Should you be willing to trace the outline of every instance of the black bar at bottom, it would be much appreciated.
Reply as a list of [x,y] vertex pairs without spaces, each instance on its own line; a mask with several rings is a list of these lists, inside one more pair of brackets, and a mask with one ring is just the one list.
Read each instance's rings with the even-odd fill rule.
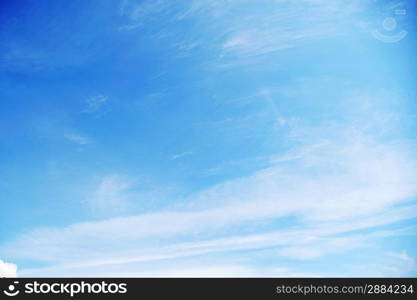
[[395,297],[416,299],[417,291],[417,278],[122,278],[2,278],[0,282],[0,299],[86,299],[90,298],[111,299],[140,299],[145,296],[149,299],[198,299],[202,297],[216,299],[242,299],[317,298],[348,298],[355,299],[373,297]]

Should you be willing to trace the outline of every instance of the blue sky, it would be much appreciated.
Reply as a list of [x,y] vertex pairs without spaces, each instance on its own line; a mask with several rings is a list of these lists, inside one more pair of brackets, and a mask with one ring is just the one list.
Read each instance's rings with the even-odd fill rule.
[[25,276],[417,276],[417,139],[415,1],[230,0],[148,1],[45,1],[25,0],[21,1],[2,1],[0,12],[0,211],[0,274]]

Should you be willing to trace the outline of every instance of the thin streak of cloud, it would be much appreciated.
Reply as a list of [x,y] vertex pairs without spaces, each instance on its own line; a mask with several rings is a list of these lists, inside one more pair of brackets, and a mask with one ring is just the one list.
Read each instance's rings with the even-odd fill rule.
[[171,156],[171,159],[174,160],[185,157],[186,156],[192,155],[194,153],[190,151],[184,151],[186,152],[179,153]]
[[85,136],[77,134],[65,134],[64,136],[68,141],[81,145],[86,145],[91,143],[92,142],[91,139]]
[[85,107],[81,112],[81,113],[90,114],[98,116],[102,114],[103,113],[103,109],[105,105],[108,101],[108,97],[103,95],[96,95],[98,96],[91,97],[85,100]]
[[[79,259],[85,259],[95,253],[98,244],[103,251],[108,243],[108,238],[119,241],[124,250],[114,246],[106,250],[111,252],[134,250],[140,240],[143,246],[156,238],[164,239],[195,234],[206,235],[213,231],[263,220],[274,219],[290,216],[297,216],[297,220],[305,224],[309,236],[314,236],[308,228],[327,223],[319,232],[341,232],[380,225],[415,217],[417,211],[415,206],[407,206],[403,209],[393,209],[395,205],[407,201],[416,193],[415,184],[416,173],[411,162],[391,149],[374,145],[364,146],[353,145],[337,151],[332,147],[328,149],[326,163],[313,157],[303,157],[303,163],[298,170],[305,170],[299,174],[292,172],[281,165],[263,170],[247,178],[231,181],[195,195],[189,202],[198,209],[178,211],[174,210],[113,219],[97,222],[78,223],[64,228],[46,228],[33,231],[29,236],[22,237],[2,249],[14,257],[29,257],[42,260],[70,260],[76,252]],[[336,161],[343,172],[328,169],[329,175],[312,178],[309,171],[327,168]],[[395,214],[391,217],[375,218],[389,208]],[[19,251],[19,249],[32,248],[31,253]],[[289,235],[295,236],[296,232],[290,230]],[[324,156],[322,147],[320,156]],[[280,240],[284,241],[281,233]]]

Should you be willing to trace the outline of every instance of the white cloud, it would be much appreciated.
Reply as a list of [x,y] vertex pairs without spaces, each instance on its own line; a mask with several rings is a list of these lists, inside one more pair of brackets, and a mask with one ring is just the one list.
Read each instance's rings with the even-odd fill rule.
[[29,269],[22,271],[22,275],[26,277],[63,277],[67,276],[82,277],[88,276],[99,277],[151,277],[155,278],[160,277],[237,277],[317,277],[325,275],[314,273],[300,273],[285,267],[265,268],[231,262],[216,262],[204,263],[194,260],[182,262],[184,261],[169,263],[157,263],[153,262],[152,265],[140,266],[132,263],[107,266],[105,268],[97,267],[82,268],[76,267],[55,267],[39,269]]
[[[198,48],[202,49],[208,48],[213,55],[213,64],[218,67],[225,67],[239,63],[250,63],[254,61],[249,58],[256,58],[263,55],[303,45],[306,41],[317,40],[337,36],[342,36],[352,29],[354,21],[354,13],[366,5],[365,1],[317,1],[311,0],[297,1],[277,0],[279,1],[260,0],[256,2],[244,0],[226,0],[219,1],[195,0],[183,2],[176,2],[159,0],[150,2],[122,2],[121,7],[122,15],[126,16],[128,23],[119,27],[122,31],[138,29],[149,26],[149,37],[160,39],[169,39],[169,43],[175,50],[174,58],[188,56]],[[189,35],[179,38],[183,34],[177,34],[174,27],[162,28],[152,25],[160,19],[177,24],[185,20],[196,25]],[[146,33],[142,29],[141,36]],[[268,59],[268,65],[272,60]],[[206,62],[209,57],[205,56]]]
[[0,278],[3,277],[17,277],[17,265],[11,263],[7,263],[1,260],[0,261]]
[[185,157],[186,156],[192,155],[194,153],[190,151],[185,151],[187,152],[184,152],[173,155],[172,156],[171,158],[174,160]]
[[[352,269],[354,270],[355,274],[361,274],[360,277],[414,277],[417,272],[417,266],[416,259],[410,256],[407,250],[386,252],[381,252],[376,256],[373,252],[369,253],[367,258],[364,260],[369,262],[363,265],[351,265]],[[413,232],[411,234],[415,236],[416,228],[413,228]],[[416,252],[412,250],[414,253]]]
[[107,97],[103,95],[96,95],[98,96],[91,97],[85,100],[85,108],[81,111],[82,113],[91,114],[98,116],[99,116],[103,113],[103,109],[104,105],[108,102],[108,97]]
[[292,41],[288,37],[278,40],[277,36],[279,37],[279,32],[272,32],[269,30],[264,32],[257,30],[252,30],[250,31],[234,33],[235,36],[232,37],[223,44],[223,49],[226,53],[233,52],[233,53],[243,57],[246,57],[254,55],[260,55],[285,49],[293,48],[294,46],[288,42]]
[[415,274],[417,271],[417,263],[415,259],[410,256],[406,250],[399,252],[390,252],[386,254],[387,258],[385,264],[382,269],[384,273],[389,274],[392,276],[407,276],[407,274],[411,273]]
[[[27,236],[23,236],[3,250],[15,256],[50,261],[88,260],[94,257],[147,257],[149,253],[158,253],[151,246],[154,240],[158,240],[160,250],[164,244],[168,248],[161,255],[192,255],[207,251],[222,251],[240,246],[246,248],[276,245],[291,246],[299,240],[311,239],[313,237],[322,238],[328,235],[381,225],[416,217],[417,211],[415,206],[409,205],[402,208],[394,208],[394,204],[406,201],[416,194],[414,181],[417,177],[412,160],[396,148],[373,143],[367,144],[362,140],[340,138],[345,141],[339,145],[327,144],[313,149],[291,165],[279,164],[256,173],[249,177],[227,182],[195,195],[188,200],[193,208],[182,210],[176,209],[128,217],[108,219],[104,221],[79,223],[62,228],[48,228],[35,230]],[[208,240],[206,245],[183,245],[179,250],[170,248],[169,238],[192,235],[209,236],[212,231],[220,232],[225,228],[256,222],[277,219],[294,215],[304,226],[304,230],[295,230],[279,231],[274,235],[259,235],[243,237],[237,240],[233,238],[217,241]],[[112,203],[113,196],[129,187],[118,181],[117,177],[104,180],[97,193]],[[30,253],[19,249],[33,249]],[[235,245],[230,248],[229,242]]]
[[366,246],[366,239],[360,236],[350,236],[348,237],[344,237],[322,238],[318,240],[314,241],[314,243],[303,245],[298,245],[284,248],[279,250],[278,253],[280,256],[292,258],[305,260],[318,258],[327,254],[331,254],[341,252],[345,252],[354,249]]
[[91,143],[91,140],[87,137],[82,135],[76,134],[65,134],[64,136],[68,141],[81,145],[86,145]]
[[99,216],[113,216],[124,212],[131,206],[128,199],[129,190],[133,187],[134,181],[130,179],[117,174],[113,174],[102,177],[99,181],[92,194],[88,195],[87,203],[89,204],[93,214]]
[[[372,105],[361,106],[353,105],[343,110],[348,123],[327,124],[319,128],[297,128],[297,138],[301,146],[272,160],[270,166],[243,178],[234,179],[189,196],[181,206],[173,205],[160,211],[98,221],[78,223],[59,228],[38,228],[0,247],[1,251],[10,257],[44,261],[63,269],[78,266],[84,268],[127,263],[166,260],[212,253],[275,247],[277,257],[289,257],[297,259],[313,259],[325,255],[368,246],[370,242],[392,236],[392,232],[383,232],[377,227],[417,217],[417,205],[411,201],[417,194],[416,182],[417,172],[414,152],[403,141],[386,137],[396,131],[395,118],[380,118],[385,112]],[[94,194],[94,205],[110,210],[115,209],[123,202],[131,184],[117,176],[110,176],[102,179]],[[277,222],[289,217],[297,224],[294,228],[283,225],[262,228],[263,223]],[[352,236],[352,231],[367,229],[366,234]],[[257,228],[256,232],[245,230],[249,228]],[[238,228],[239,235],[231,234]],[[362,103],[362,97],[356,101]],[[379,138],[383,132],[384,139]]]
[[[227,25],[221,36],[225,37],[221,46],[221,57],[228,63],[249,63],[251,58],[258,58],[263,55],[301,46],[306,42],[325,39],[330,37],[343,36],[351,30],[354,17],[351,15],[365,5],[364,1],[290,1],[266,1],[245,11],[240,10],[240,14],[233,13],[242,1],[229,1],[227,5],[223,5],[219,7],[206,5],[208,9],[223,10],[223,20]],[[203,6],[207,2],[201,1],[199,6]],[[272,62],[268,56],[268,65]],[[221,21],[217,20],[216,24]]]
[[161,0],[157,0],[153,1],[149,1],[143,2],[138,3],[133,1],[122,1],[120,8],[120,14],[123,16],[127,16],[129,23],[119,26],[119,30],[128,31],[133,30],[139,28],[147,22],[151,21],[154,15],[163,13],[171,4],[169,2]]

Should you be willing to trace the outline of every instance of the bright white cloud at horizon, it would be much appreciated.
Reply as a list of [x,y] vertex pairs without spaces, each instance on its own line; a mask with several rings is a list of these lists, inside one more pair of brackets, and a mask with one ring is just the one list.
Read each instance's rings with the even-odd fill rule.
[[17,267],[16,265],[5,262],[4,262],[0,260],[0,278],[4,278],[5,277],[7,278],[12,277],[16,277],[17,275]]
[[416,1],[308,0],[198,0],[48,1],[26,0],[1,2],[0,111],[0,277],[317,277],[400,277],[417,276],[417,118]]

